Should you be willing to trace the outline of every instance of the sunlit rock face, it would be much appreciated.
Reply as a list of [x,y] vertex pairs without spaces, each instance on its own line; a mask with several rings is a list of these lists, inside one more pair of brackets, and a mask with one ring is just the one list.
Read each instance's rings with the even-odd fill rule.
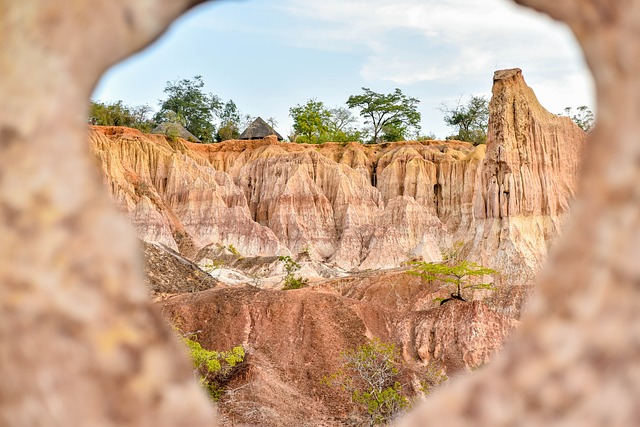
[[511,281],[525,282],[533,279],[546,256],[549,245],[558,235],[572,199],[586,141],[586,134],[567,117],[560,117],[546,111],[539,103],[532,89],[527,86],[519,69],[497,71],[494,76],[493,95],[490,105],[491,111],[486,155],[482,165],[481,180],[474,197],[473,214],[476,224],[473,240],[474,257],[485,263],[495,265]]
[[214,243],[234,244],[243,253],[278,253],[286,250],[271,230],[252,220],[243,190],[237,186],[227,173],[217,170],[198,152],[187,147],[184,141],[170,141],[161,136],[145,135],[133,130],[124,128],[102,128],[90,132],[91,145],[100,162],[112,194],[120,208],[129,214],[132,222],[140,237],[145,241],[162,243],[187,255],[193,255],[194,249]]
[[117,203],[128,214],[141,239],[163,243],[189,256],[198,248],[211,244],[232,245],[243,255],[296,254],[306,250],[315,259],[326,261],[347,270],[389,268],[415,258],[436,262],[455,242],[463,242],[462,255],[500,270],[509,281],[528,282],[538,270],[547,253],[548,245],[558,234],[573,193],[586,135],[568,119],[544,111],[523,79],[520,69],[497,72],[494,84],[488,143],[477,147],[458,141],[404,142],[370,146],[355,143],[312,145],[280,143],[274,138],[256,141],[231,141],[210,145],[194,144],[181,140],[171,141],[160,135],[144,135],[133,130],[95,127],[91,131],[92,146],[101,163],[106,180]]

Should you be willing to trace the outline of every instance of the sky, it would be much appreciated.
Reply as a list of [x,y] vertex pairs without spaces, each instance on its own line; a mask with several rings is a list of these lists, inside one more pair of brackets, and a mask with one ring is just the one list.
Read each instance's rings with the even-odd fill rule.
[[421,135],[433,134],[441,139],[455,132],[443,122],[442,104],[452,106],[474,95],[490,97],[493,72],[498,69],[521,68],[528,85],[532,87],[543,106],[553,113],[560,113],[567,107],[586,105],[594,109],[593,83],[576,42],[567,28],[545,16],[515,5],[508,0],[225,0],[203,4],[176,21],[163,37],[147,49],[109,70],[94,91],[93,99],[105,102],[121,101],[132,106],[146,104],[157,110],[167,82],[202,75],[206,90],[225,101],[232,99],[242,113],[277,120],[276,130],[284,136],[291,134],[293,121],[289,115],[289,108],[315,98],[330,108],[344,105],[349,96],[359,94],[362,86],[384,94],[400,88],[406,95],[420,99],[419,109],[422,115]]

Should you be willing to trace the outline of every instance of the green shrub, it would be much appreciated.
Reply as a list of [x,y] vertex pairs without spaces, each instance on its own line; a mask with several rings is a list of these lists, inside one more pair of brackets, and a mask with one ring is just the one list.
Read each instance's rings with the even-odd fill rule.
[[245,349],[241,346],[237,346],[230,350],[225,352],[221,352],[205,349],[196,341],[189,338],[183,337],[183,340],[189,350],[189,354],[192,360],[194,369],[194,374],[198,376],[200,385],[205,389],[214,401],[218,401],[221,397],[224,390],[224,385],[228,382],[237,366],[245,361]]
[[420,384],[420,390],[423,394],[427,395],[431,393],[437,387],[445,382],[449,379],[445,372],[443,367],[440,363],[432,361],[427,366],[421,373],[419,382]]
[[225,265],[225,261],[216,259],[217,260],[212,260],[211,262],[204,265],[202,267],[203,270],[210,275],[212,275],[217,271],[217,275],[219,276],[221,270]]
[[407,407],[409,402],[403,393],[403,388],[398,380],[399,370],[401,366],[399,353],[394,344],[385,343],[375,338],[369,342],[355,349],[345,351],[341,354],[342,362],[342,369],[338,372],[323,378],[322,382],[326,385],[340,388],[350,394],[352,402],[358,404],[371,426],[387,423],[397,416],[401,410]]
[[126,105],[120,100],[113,103],[106,103],[95,101],[90,101],[89,122],[95,125],[104,126],[124,126],[137,129],[145,133],[150,133],[154,125],[153,121],[148,118],[151,108],[147,105],[138,106],[134,107]]
[[279,256],[278,260],[284,263],[284,267],[287,274],[284,279],[284,283],[283,290],[288,290],[299,289],[308,285],[308,279],[295,275],[295,271],[296,272],[302,267],[296,262],[289,256]]
[[283,290],[290,290],[299,289],[304,287],[308,285],[308,279],[304,278],[300,276],[287,275],[284,280]]

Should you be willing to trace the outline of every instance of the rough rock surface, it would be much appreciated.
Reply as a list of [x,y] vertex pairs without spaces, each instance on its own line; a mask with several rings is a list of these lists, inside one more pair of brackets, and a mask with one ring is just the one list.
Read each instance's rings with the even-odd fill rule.
[[274,137],[259,141],[232,141],[210,145],[192,144],[182,140],[172,142],[158,135],[146,136],[132,130],[94,127],[91,131],[92,146],[101,162],[105,178],[117,203],[128,213],[141,238],[148,241],[159,241],[192,256],[192,248],[212,244],[233,245],[244,255],[278,255],[308,251],[314,259],[330,262],[346,270],[390,268],[416,256],[429,261],[440,260],[442,251],[458,241],[465,243],[464,255],[503,272],[503,282],[519,285],[528,283],[540,267],[551,241],[557,236],[572,197],[586,135],[568,118],[558,117],[543,110],[518,69],[495,74],[488,145],[475,147],[465,142],[406,142],[367,147],[357,143],[312,145],[279,143]]
[[226,173],[214,169],[201,154],[188,148],[188,142],[181,140],[175,141],[159,135],[146,136],[132,129],[106,127],[90,133],[92,148],[98,157],[112,193],[119,206],[129,214],[133,225],[144,240],[162,243],[187,255],[193,255],[195,250],[212,243],[233,244],[242,252],[275,253],[283,251],[280,243],[271,230],[253,221],[250,216],[244,193]]
[[348,396],[322,383],[322,378],[340,370],[340,352],[358,347],[373,337],[393,343],[401,350],[404,367],[402,374],[406,392],[415,396],[421,372],[430,364],[444,367],[449,376],[469,371],[488,362],[514,328],[517,322],[496,313],[480,302],[466,303],[450,303],[438,308],[432,301],[436,291],[420,283],[420,279],[401,271],[332,280],[321,285],[294,291],[265,290],[248,286],[216,289],[173,297],[161,302],[163,314],[185,332],[198,331],[198,339],[205,348],[223,350],[241,344],[248,350],[248,368],[227,388],[235,391],[223,398],[220,409],[230,425],[246,423],[264,426],[320,425],[331,426],[345,425],[351,406]]
[[551,114],[539,104],[533,92],[524,82],[521,69],[497,71],[494,76],[493,94],[490,104],[490,117],[486,156],[482,167],[481,182],[474,196],[474,215],[476,227],[472,248],[480,261],[497,266],[507,281],[531,281],[547,256],[549,245],[558,237],[571,201],[575,196],[576,183],[586,140],[586,134],[568,118]]
[[[176,341],[146,304],[134,238],[109,204],[92,171],[84,133],[87,100],[101,72],[155,40],[176,17],[198,1],[83,1],[1,0],[0,5],[0,65],[3,77],[0,82],[0,207],[0,301],[3,311],[0,333],[0,419],[1,425],[135,426],[207,425],[212,415],[202,395],[198,393]],[[640,3],[587,0],[516,0],[567,23],[581,45],[596,82],[598,98],[598,124],[590,139],[580,188],[567,229],[551,255],[530,311],[509,347],[496,362],[430,399],[429,404],[403,425],[478,426],[513,425],[637,426],[640,383],[638,378],[640,277],[637,255],[640,242],[637,186],[639,173],[640,53]]]
[[152,294],[156,295],[161,294],[174,294],[178,293],[202,291],[215,287],[218,283],[210,274],[202,270],[195,264],[171,249],[164,246],[158,243],[151,243],[141,242],[142,246],[144,259],[144,268],[147,285]]
[[95,0],[91,1],[0,0],[0,205],[0,378],[0,426],[126,427],[191,425],[200,427],[216,421],[213,411],[193,378],[183,347],[151,304],[143,283],[138,245],[132,230],[114,207],[87,146],[86,123],[88,100],[96,81],[107,68],[157,39],[170,22],[197,2],[192,0],[158,1]]

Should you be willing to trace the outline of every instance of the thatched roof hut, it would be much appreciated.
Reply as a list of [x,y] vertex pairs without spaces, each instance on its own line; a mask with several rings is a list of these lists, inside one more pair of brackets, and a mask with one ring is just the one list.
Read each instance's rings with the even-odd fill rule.
[[152,130],[152,134],[161,134],[171,136],[176,136],[191,142],[201,142],[201,141],[181,125],[177,123],[166,122],[161,124]]
[[266,137],[271,135],[275,135],[279,141],[282,141],[284,138],[272,128],[269,124],[265,122],[262,118],[258,117],[249,126],[239,137],[240,140],[245,140],[262,139]]

